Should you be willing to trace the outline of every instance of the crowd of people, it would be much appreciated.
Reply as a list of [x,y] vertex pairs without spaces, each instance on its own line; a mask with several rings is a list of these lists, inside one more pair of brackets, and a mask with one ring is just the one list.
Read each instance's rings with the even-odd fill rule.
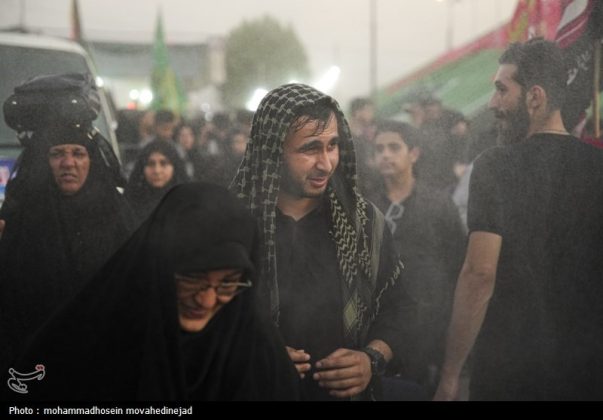
[[418,92],[404,106],[408,122],[378,119],[375,104],[367,97],[351,101],[348,119],[335,99],[307,85],[292,82],[268,92],[255,113],[217,114],[210,120],[182,119],[169,111],[121,111],[118,133],[126,179],[118,177],[92,121],[74,124],[53,114],[34,131],[19,134],[25,147],[0,212],[0,365],[3,377],[44,365],[47,375],[20,395],[9,388],[0,390],[3,399],[60,400],[453,400],[459,398],[464,367],[471,372],[471,400],[603,399],[603,309],[603,259],[597,256],[603,246],[603,153],[568,134],[561,113],[567,78],[560,50],[551,42],[539,39],[512,45],[502,54],[489,106],[498,121],[487,133],[471,133],[471,122],[430,93]]

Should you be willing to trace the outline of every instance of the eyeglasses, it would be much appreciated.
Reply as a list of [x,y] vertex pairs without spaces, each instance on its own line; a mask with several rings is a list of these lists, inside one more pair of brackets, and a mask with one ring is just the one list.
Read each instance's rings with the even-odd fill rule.
[[217,296],[224,298],[231,298],[248,289],[252,286],[252,281],[246,278],[244,282],[238,281],[237,282],[225,280],[216,286],[211,285],[208,280],[204,279],[201,277],[193,277],[176,273],[174,277],[177,284],[179,293],[187,296],[192,295],[196,295],[201,292],[206,292],[211,288],[215,289]]

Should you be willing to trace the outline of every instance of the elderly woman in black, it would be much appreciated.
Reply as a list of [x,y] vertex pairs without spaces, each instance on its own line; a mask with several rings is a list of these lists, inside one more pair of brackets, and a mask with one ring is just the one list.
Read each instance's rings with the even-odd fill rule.
[[108,165],[99,144],[104,141],[90,125],[76,126],[55,119],[42,126],[22,141],[25,145],[16,174],[7,184],[7,197],[0,214],[5,226],[0,242],[0,335],[2,342],[0,349],[0,367],[6,366],[30,334],[36,329],[64,302],[74,294],[129,236],[133,227],[133,217],[124,199],[118,190],[115,169]]
[[25,397],[34,400],[290,400],[298,398],[298,378],[280,337],[266,314],[256,308],[258,275],[255,270],[258,234],[255,220],[224,188],[213,185],[193,183],[179,186],[170,191],[149,218],[79,294],[39,332],[15,368],[19,372],[33,371],[37,364],[44,364],[46,375],[42,380],[28,383],[28,393]]

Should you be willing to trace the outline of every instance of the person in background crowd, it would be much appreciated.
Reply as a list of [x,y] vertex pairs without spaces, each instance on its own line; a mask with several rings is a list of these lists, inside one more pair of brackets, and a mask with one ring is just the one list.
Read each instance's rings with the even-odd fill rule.
[[375,162],[382,178],[380,186],[368,196],[385,215],[385,220],[392,234],[396,248],[405,266],[405,277],[408,291],[418,304],[416,321],[413,327],[416,337],[411,344],[412,350],[409,355],[409,376],[421,384],[429,395],[434,394],[443,357],[446,327],[449,321],[456,278],[460,269],[465,248],[465,234],[456,209],[450,197],[423,184],[415,177],[414,166],[420,158],[421,134],[409,124],[396,121],[380,121],[377,126],[377,134],[375,140]]
[[179,157],[173,145],[162,140],[156,140],[144,148],[137,159],[125,190],[124,194],[130,204],[138,223],[142,223],[157,205],[163,196],[174,186],[189,181],[183,162]]
[[375,105],[373,101],[368,98],[359,97],[352,100],[350,106],[350,128],[357,158],[357,168],[359,188],[362,194],[366,194],[373,190],[379,183],[379,176],[376,170],[373,158],[375,130]]
[[174,133],[179,121],[176,115],[172,111],[166,110],[160,110],[155,112],[154,121],[154,136],[152,140],[162,140],[167,142],[171,142],[174,138]]
[[193,125],[183,121],[176,129],[174,135],[175,147],[181,160],[183,161],[188,177],[192,180],[196,179],[195,172],[196,167],[200,158],[200,153],[196,144],[196,134]]

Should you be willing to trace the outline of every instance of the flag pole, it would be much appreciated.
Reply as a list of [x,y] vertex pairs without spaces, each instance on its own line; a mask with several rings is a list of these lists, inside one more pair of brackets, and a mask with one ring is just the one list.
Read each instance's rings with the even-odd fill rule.
[[601,78],[601,39],[594,39],[594,64],[593,103],[593,109],[592,114],[594,126],[594,136],[596,140],[601,139],[600,112],[600,106],[601,108],[599,91]]

